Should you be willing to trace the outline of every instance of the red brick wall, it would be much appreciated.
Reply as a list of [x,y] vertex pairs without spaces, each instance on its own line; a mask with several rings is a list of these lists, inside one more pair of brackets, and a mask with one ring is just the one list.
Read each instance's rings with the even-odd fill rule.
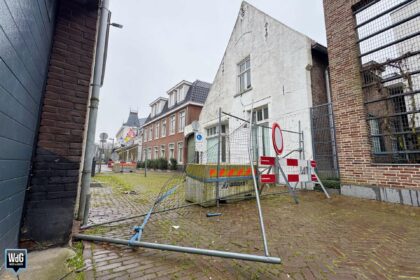
[[420,166],[373,164],[371,156],[371,144],[367,135],[369,135],[365,108],[363,102],[362,82],[360,72],[360,63],[358,57],[359,52],[356,41],[355,22],[352,13],[352,5],[360,1],[352,0],[324,0],[324,9],[327,33],[332,92],[336,124],[339,165],[342,184],[407,188],[420,188]]
[[[183,156],[183,164],[185,164],[187,160],[186,147],[187,149],[187,143],[184,139],[184,132],[178,132],[178,117],[180,112],[185,110],[186,114],[186,122],[185,126],[191,124],[194,120],[198,120],[202,107],[194,105],[189,105],[177,110],[173,113],[158,120],[147,124],[144,128],[147,132],[147,137],[149,137],[149,131],[151,126],[153,129],[153,140],[151,141],[143,142],[142,146],[143,151],[148,148],[152,148],[152,159],[156,159],[154,155],[154,148],[157,146],[159,149],[159,159],[160,157],[161,145],[165,145],[166,153],[165,151],[166,157],[169,161],[169,149],[168,145],[172,143],[174,144],[175,148],[174,158],[178,159],[178,143],[180,142],[184,143],[183,146],[184,155]],[[174,113],[176,117],[175,134],[171,135],[169,134],[170,120],[170,116],[174,115]],[[162,121],[166,118],[166,136],[161,138]],[[155,125],[160,122],[159,138],[155,140]]]
[[73,222],[73,216],[81,164],[83,141],[88,103],[95,43],[97,16],[97,7],[90,8],[74,3],[77,1],[60,1],[58,11],[46,87],[43,103],[38,139],[29,188],[21,236],[22,241],[46,242],[53,245],[66,243],[69,239]]

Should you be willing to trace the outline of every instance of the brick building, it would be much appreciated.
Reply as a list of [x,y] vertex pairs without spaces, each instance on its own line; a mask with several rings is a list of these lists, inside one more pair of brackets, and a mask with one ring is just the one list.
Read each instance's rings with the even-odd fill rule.
[[194,154],[188,156],[188,143],[192,143],[191,139],[184,140],[184,128],[189,125],[194,121],[198,120],[203,105],[206,100],[211,84],[197,80],[194,82],[182,81],[167,91],[168,98],[160,97],[151,103],[151,112],[143,126],[144,131],[143,136],[143,160],[164,158],[170,161],[171,158],[175,158],[180,165],[184,165]]
[[365,0],[324,0],[324,5],[329,55],[333,107],[336,119],[337,143],[341,182],[343,194],[409,205],[420,206],[420,126],[419,120],[420,100],[420,21],[418,14],[420,10],[419,1]]
[[5,248],[16,248],[21,240],[21,246],[25,248],[60,245],[68,242],[70,238],[78,189],[87,115],[98,26],[99,0],[47,1],[24,0],[24,1],[1,1],[0,6],[0,149],[0,268],[4,260],[3,254]]

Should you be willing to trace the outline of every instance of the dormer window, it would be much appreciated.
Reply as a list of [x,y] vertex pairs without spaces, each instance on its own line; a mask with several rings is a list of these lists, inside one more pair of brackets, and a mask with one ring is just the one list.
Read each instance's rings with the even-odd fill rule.
[[169,96],[169,107],[171,107],[175,105],[176,101],[176,96],[175,92],[172,92]]

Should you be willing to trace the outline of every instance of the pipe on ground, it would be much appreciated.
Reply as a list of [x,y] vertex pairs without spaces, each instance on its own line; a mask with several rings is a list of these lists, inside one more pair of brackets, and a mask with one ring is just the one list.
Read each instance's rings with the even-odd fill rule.
[[75,239],[89,241],[94,241],[111,243],[129,246],[133,246],[167,251],[171,251],[185,253],[202,255],[225,258],[242,260],[249,261],[260,262],[272,264],[281,264],[281,259],[277,257],[261,256],[254,255],[222,251],[212,250],[178,246],[165,244],[153,243],[138,241],[131,242],[127,240],[106,237],[80,234],[76,234],[72,237]]

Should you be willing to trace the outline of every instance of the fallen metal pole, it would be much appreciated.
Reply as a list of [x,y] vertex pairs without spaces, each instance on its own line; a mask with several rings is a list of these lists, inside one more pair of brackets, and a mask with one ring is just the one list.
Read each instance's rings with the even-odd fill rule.
[[249,156],[252,174],[253,179],[253,183],[255,192],[255,196],[257,204],[257,208],[259,217],[260,228],[262,236],[263,244],[264,248],[265,256],[269,257],[268,245],[266,237],[265,229],[262,211],[259,194],[258,185],[255,172],[254,165],[254,158],[253,133],[252,127],[253,125],[253,100],[252,103],[250,115],[250,124],[249,128],[250,138],[250,143]]
[[234,259],[267,263],[274,264],[281,264],[281,259],[276,257],[260,256],[256,255],[236,253],[232,252],[220,251],[179,246],[164,244],[146,242],[138,241],[132,241],[120,239],[98,236],[78,234],[73,236],[74,239],[90,241],[94,241],[111,243],[129,246],[133,246],[167,251],[171,251],[185,253],[202,255]]

